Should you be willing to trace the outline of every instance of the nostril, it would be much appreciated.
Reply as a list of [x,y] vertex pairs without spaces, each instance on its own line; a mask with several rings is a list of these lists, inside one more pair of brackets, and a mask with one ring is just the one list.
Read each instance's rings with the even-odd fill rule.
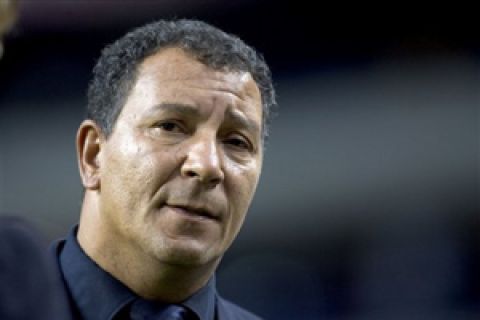
[[214,186],[220,183],[222,183],[221,182],[223,178],[223,174],[220,178],[220,176],[215,176],[205,175],[205,176],[194,170],[185,170],[184,172],[184,176],[188,178],[195,178],[202,182],[211,186]]
[[189,177],[195,177],[199,175],[195,172],[191,170],[190,170],[186,172],[186,176]]
[[210,180],[210,184],[215,185],[219,184],[221,181],[221,179],[219,178],[214,178]]

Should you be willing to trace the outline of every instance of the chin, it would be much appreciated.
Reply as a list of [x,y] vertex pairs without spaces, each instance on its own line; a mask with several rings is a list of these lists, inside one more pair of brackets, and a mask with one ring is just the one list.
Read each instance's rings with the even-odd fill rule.
[[207,264],[216,263],[221,258],[221,254],[213,253],[213,247],[203,243],[198,243],[198,241],[189,239],[176,239],[174,240],[170,239],[164,242],[164,245],[159,248],[156,248],[155,255],[157,259],[165,263],[177,265],[192,266],[202,266]]

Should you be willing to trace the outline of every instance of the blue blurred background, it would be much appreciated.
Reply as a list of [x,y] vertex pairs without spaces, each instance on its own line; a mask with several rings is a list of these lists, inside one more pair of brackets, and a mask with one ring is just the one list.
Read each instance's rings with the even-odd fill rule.
[[74,137],[86,103],[85,92],[92,68],[102,47],[133,27],[158,18],[185,17],[202,19],[239,36],[262,52],[271,66],[278,94],[279,116],[274,119],[258,192],[239,238],[225,257],[217,276],[220,293],[269,319],[478,319],[480,312],[480,233],[479,172],[480,40],[477,19],[469,14],[469,9],[447,4],[433,8],[391,3],[384,7],[318,5],[302,0],[285,2],[242,0],[83,1],[23,0],[21,6],[20,19],[7,40],[5,54],[0,66],[0,211],[18,213],[36,224],[50,240],[63,236],[78,219],[82,190],[76,167]]

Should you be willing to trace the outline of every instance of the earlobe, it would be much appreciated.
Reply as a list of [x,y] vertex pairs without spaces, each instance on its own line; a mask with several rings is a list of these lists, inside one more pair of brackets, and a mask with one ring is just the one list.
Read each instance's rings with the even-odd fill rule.
[[84,120],[81,124],[77,132],[76,142],[77,152],[77,159],[81,178],[84,188],[90,190],[96,190],[100,189],[100,160],[99,158],[101,150],[102,138],[102,134],[100,129],[96,123],[91,120]]

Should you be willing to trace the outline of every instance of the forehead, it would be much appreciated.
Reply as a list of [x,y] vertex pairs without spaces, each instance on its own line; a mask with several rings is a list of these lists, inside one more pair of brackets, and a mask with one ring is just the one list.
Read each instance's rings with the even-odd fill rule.
[[208,104],[215,100],[219,103],[223,102],[228,103],[253,117],[262,117],[262,108],[261,95],[258,87],[250,73],[237,71],[215,70],[203,64],[181,49],[177,48],[168,48],[149,56],[139,65],[137,78],[128,100],[133,99],[141,99],[146,108],[150,105],[171,100],[166,102],[177,102],[196,105]]

